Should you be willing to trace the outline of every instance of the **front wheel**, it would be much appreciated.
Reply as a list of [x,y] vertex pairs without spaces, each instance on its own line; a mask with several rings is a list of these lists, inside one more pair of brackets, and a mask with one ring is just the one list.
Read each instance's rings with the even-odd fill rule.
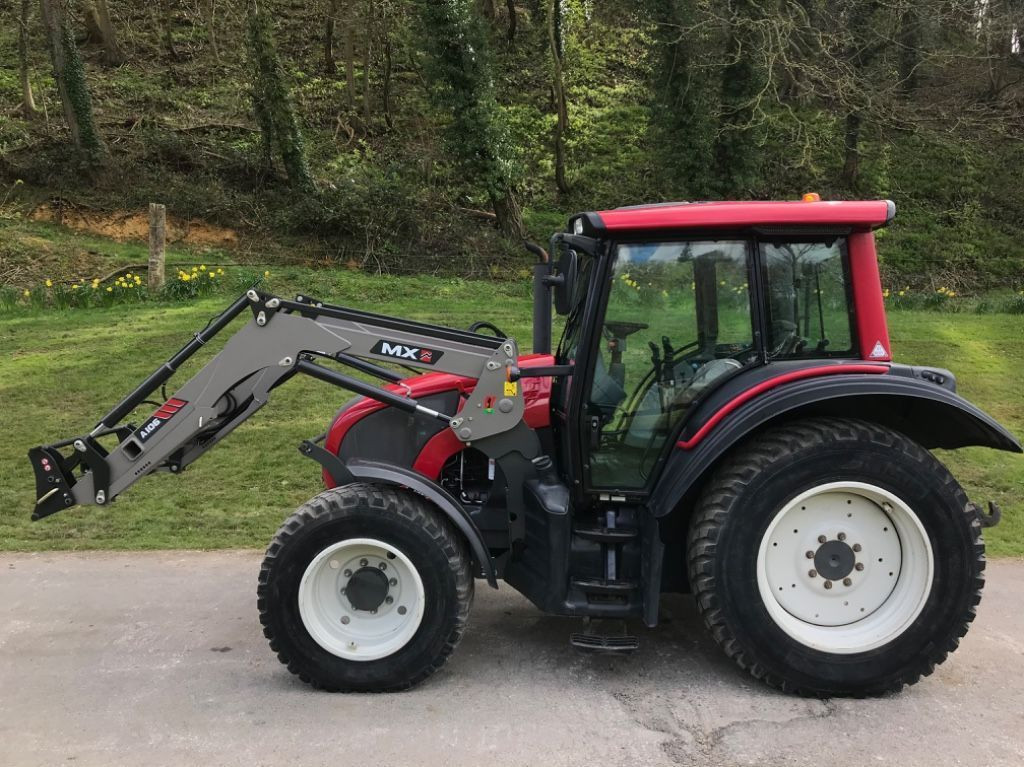
[[273,650],[292,673],[316,687],[332,691],[394,691],[414,686],[439,668],[455,648],[464,630],[473,596],[471,560],[456,532],[429,504],[408,491],[356,483],[326,491],[298,509],[279,530],[267,552],[260,574],[258,593],[260,619]]
[[691,525],[688,554],[691,581],[700,611],[717,642],[745,669],[776,687],[803,694],[820,696],[881,694],[918,681],[954,650],[973,619],[983,583],[984,548],[976,515],[956,481],[932,455],[902,435],[868,423],[835,419],[813,419],[770,430],[741,448],[712,480]]

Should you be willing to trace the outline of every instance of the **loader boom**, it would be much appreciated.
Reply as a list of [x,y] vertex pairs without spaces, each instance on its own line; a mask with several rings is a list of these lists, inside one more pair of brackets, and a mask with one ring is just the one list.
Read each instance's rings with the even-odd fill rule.
[[[407,411],[446,422],[461,442],[473,444],[499,461],[527,463],[540,453],[536,434],[523,424],[524,403],[519,378],[517,345],[515,339],[504,339],[330,305],[301,295],[290,301],[251,288],[105,415],[89,434],[29,450],[38,485],[34,520],[77,504],[107,504],[140,479],[157,470],[181,471],[266,404],[272,390],[297,374],[304,374]],[[367,361],[394,361],[407,366],[475,378],[479,382],[459,413],[439,413],[396,391],[377,387],[316,362],[318,358],[334,361],[393,383],[393,372]],[[187,360],[248,307],[253,316],[210,361],[137,428],[119,422],[145,400]],[[310,447],[322,437],[303,443],[302,452],[324,463],[326,451]],[[100,444],[100,437],[116,435],[118,443],[109,451]],[[523,467],[509,467],[513,476],[522,475]],[[69,456],[60,451],[69,446],[74,450]]]

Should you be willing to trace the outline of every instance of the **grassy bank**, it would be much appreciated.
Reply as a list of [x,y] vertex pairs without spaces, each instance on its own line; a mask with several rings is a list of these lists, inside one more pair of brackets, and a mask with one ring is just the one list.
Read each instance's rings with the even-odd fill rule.
[[[39,523],[28,522],[34,498],[33,478],[24,454],[28,447],[87,431],[110,405],[153,369],[228,301],[223,295],[182,303],[152,302],[60,311],[24,309],[0,315],[0,449],[0,548],[12,550],[109,548],[130,549],[184,547],[211,548],[265,545],[285,515],[319,489],[317,465],[297,453],[298,442],[321,431],[347,395],[316,381],[294,380],[275,392],[268,407],[179,477],[154,475],[130,489],[112,507],[74,509]],[[1024,368],[1024,316],[1001,314],[976,315],[897,310],[889,318],[898,360],[948,367],[958,374],[961,392],[1019,435],[1024,435],[1024,398],[1019,377]],[[529,337],[529,292],[525,281],[491,283],[424,277],[405,278],[369,276],[358,272],[285,269],[270,274],[269,288],[285,294],[298,290],[354,306],[462,327],[484,318],[526,342]],[[975,501],[997,500],[1005,511],[1002,525],[986,534],[991,554],[1024,556],[1024,457],[979,448],[942,454]],[[182,373],[181,381],[209,357],[202,357]]]

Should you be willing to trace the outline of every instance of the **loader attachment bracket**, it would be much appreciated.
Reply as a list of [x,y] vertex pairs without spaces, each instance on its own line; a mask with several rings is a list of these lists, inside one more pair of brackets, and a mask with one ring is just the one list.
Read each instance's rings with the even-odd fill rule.
[[[114,433],[120,443],[136,429],[133,425],[129,424],[112,429],[101,430],[94,435],[85,435],[49,445],[31,448],[27,453],[35,475],[37,500],[32,515],[33,522],[76,504],[73,489],[77,482],[75,468],[92,475],[94,502],[101,506],[109,500],[110,469],[107,460],[108,453],[97,441],[98,437]],[[61,448],[73,447],[71,455],[63,455]]]

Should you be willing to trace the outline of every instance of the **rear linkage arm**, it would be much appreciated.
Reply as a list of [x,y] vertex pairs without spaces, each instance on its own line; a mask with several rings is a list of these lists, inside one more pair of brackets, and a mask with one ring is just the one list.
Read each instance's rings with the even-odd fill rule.
[[[242,295],[101,419],[91,433],[28,451],[36,478],[37,500],[32,519],[40,519],[77,504],[106,504],[141,478],[156,470],[180,471],[265,405],[272,390],[300,372],[408,412],[445,421],[461,441],[472,444],[507,467],[510,476],[525,477],[540,449],[536,434],[523,423],[524,402],[515,364],[519,355],[515,341],[354,310],[299,296],[293,302],[251,289]],[[476,378],[478,382],[459,414],[447,415],[422,406],[414,399],[377,387],[317,363],[317,357],[330,359],[394,384],[401,376],[368,360],[400,362],[404,365]],[[163,384],[190,358],[248,307],[254,315],[201,370],[139,427],[119,422]],[[318,461],[340,485],[353,477],[340,459],[317,444],[326,436],[303,442],[299,451]],[[117,445],[108,451],[98,440],[109,435],[117,436]],[[61,450],[70,446],[74,451],[66,456]]]

